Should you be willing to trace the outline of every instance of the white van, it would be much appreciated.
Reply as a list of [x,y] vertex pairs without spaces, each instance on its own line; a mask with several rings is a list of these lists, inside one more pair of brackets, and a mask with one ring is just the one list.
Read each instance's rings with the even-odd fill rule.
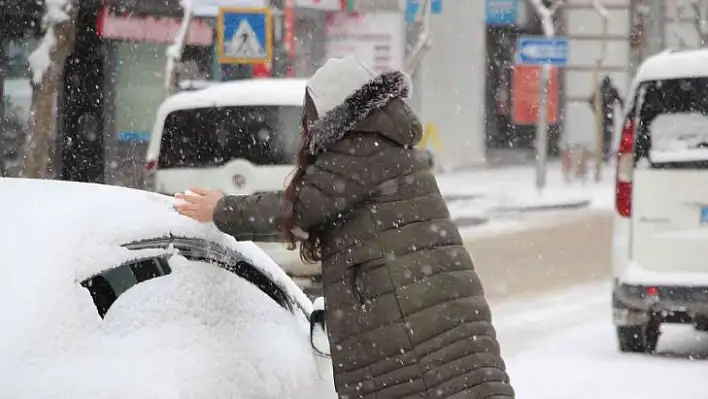
[[654,352],[662,323],[679,323],[692,324],[699,330],[708,330],[708,50],[664,51],[646,60],[640,67],[630,89],[630,97],[625,110],[617,164],[615,213],[612,262],[614,267],[613,316],[621,352]]
[[148,189],[170,195],[184,191],[193,186],[205,187],[220,190],[230,194],[251,194],[259,192],[283,189],[291,171],[300,138],[300,126],[306,79],[254,79],[219,83],[198,90],[181,92],[166,99],[158,110],[147,153],[145,171],[145,182]]

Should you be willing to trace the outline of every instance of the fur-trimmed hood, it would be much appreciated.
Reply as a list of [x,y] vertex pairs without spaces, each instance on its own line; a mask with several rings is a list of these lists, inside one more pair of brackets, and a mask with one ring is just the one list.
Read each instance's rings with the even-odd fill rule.
[[[330,71],[324,72],[332,77],[320,78],[315,74],[308,85],[308,93],[312,98],[319,115],[309,125],[305,145],[311,154],[317,154],[329,145],[343,138],[346,133],[360,127],[361,123],[375,111],[385,107],[394,100],[409,98],[412,90],[410,78],[402,71],[391,71],[376,75],[357,62],[361,69],[343,67],[337,65],[330,67]],[[395,112],[406,119],[406,124],[420,124],[406,104],[400,101],[401,112]],[[411,131],[412,126],[401,126],[397,131]],[[414,140],[416,133],[412,132],[404,144]],[[376,130],[376,126],[362,129],[366,131]],[[404,121],[394,121],[395,124]],[[337,101],[339,97],[344,100]],[[327,64],[321,68],[327,68]]]

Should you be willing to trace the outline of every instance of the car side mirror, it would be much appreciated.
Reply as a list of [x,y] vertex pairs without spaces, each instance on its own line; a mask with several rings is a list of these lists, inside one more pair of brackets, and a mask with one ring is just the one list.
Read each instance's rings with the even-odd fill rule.
[[329,341],[327,335],[325,316],[325,301],[323,297],[317,297],[313,303],[313,310],[310,316],[310,340],[313,349],[318,356],[329,357],[330,355]]

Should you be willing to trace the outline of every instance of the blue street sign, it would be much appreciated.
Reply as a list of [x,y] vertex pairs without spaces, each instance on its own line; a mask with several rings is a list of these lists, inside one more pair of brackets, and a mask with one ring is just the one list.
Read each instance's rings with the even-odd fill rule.
[[569,42],[567,38],[561,37],[556,37],[550,38],[534,36],[523,36],[519,38],[517,50],[517,63],[524,65],[536,65],[549,64],[555,66],[564,66],[568,63]]
[[519,5],[519,0],[485,0],[485,20],[487,25],[514,25],[518,23]]
[[[416,14],[421,4],[421,0],[406,0],[406,14],[405,16],[407,25],[408,24],[412,23],[415,19]],[[442,13],[442,0],[431,0],[431,14],[438,14]]]
[[152,133],[145,131],[122,131],[118,133],[118,141],[125,141],[144,142],[149,141]]
[[268,63],[272,60],[273,52],[273,39],[272,18],[269,8],[233,8],[223,7],[219,9],[217,24],[217,45],[219,64],[255,64]]
[[701,206],[700,213],[700,223],[698,224],[703,225],[708,224],[708,207],[704,206]]

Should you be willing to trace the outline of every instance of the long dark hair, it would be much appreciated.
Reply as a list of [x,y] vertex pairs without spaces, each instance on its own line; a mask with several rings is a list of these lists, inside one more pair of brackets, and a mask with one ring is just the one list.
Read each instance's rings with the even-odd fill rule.
[[300,147],[296,155],[294,172],[284,194],[287,205],[286,213],[281,228],[287,242],[289,250],[295,250],[300,243],[300,257],[303,262],[310,263],[315,263],[321,260],[321,229],[316,227],[307,232],[307,237],[294,233],[300,228],[298,224],[299,217],[296,213],[296,205],[299,200],[299,194],[307,169],[316,161],[316,156],[309,152],[307,144],[311,139],[309,125],[319,117],[314,103],[308,91],[306,90],[301,121],[301,136]]

